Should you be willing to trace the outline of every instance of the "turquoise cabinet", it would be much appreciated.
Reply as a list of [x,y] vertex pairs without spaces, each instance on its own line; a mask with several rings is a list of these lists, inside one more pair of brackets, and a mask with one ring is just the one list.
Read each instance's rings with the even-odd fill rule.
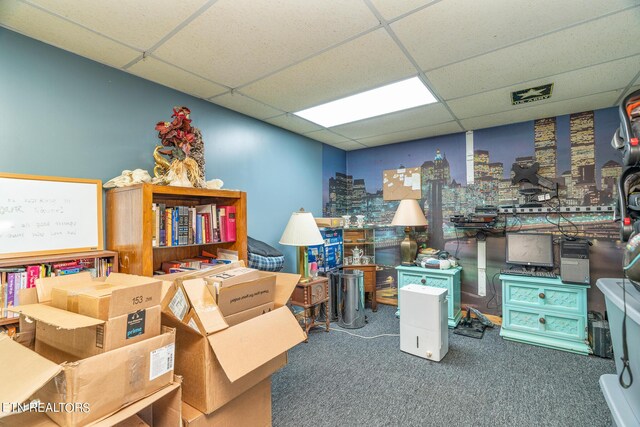
[[520,276],[504,274],[500,276],[502,282],[503,308],[503,322],[500,334],[505,339],[583,354],[590,354],[591,350],[588,344],[587,329],[587,290],[590,286],[582,285],[565,284],[558,278],[544,278]]
[[[447,300],[448,302],[448,327],[453,328],[460,322],[461,315],[460,279],[462,268],[458,267],[445,270],[423,268],[415,266],[396,266],[398,277],[398,289],[410,284],[415,284],[443,288],[448,290]],[[395,316],[400,316],[400,307],[398,302],[398,309]]]

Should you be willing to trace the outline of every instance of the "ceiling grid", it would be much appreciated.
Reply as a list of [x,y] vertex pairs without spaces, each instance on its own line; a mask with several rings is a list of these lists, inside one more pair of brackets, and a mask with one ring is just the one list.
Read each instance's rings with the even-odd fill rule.
[[[74,0],[3,0],[0,4],[0,26],[88,58],[345,150],[393,143],[617,105],[625,95],[640,85],[640,16],[640,5],[637,0],[564,0],[469,2],[465,0],[408,0],[393,2],[378,0],[308,2],[303,0],[183,0],[179,9],[169,0],[157,0],[152,3],[111,0],[107,2],[78,2]],[[325,129],[292,113],[326,102],[412,77],[417,75],[440,102]],[[509,92],[554,82],[552,98],[525,105],[511,106]]]

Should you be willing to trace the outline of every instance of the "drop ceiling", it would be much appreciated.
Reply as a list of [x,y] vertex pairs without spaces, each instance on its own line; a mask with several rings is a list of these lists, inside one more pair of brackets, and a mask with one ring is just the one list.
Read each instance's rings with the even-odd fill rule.
[[[577,112],[614,106],[629,92],[640,87],[640,4],[639,0],[482,0],[402,0],[190,0],[176,1],[85,0],[1,0],[0,9],[1,26],[96,61],[345,150],[351,150]],[[296,116],[293,112],[418,75],[440,102],[326,129]],[[510,92],[554,82],[553,95],[549,99],[513,106],[510,101]]]

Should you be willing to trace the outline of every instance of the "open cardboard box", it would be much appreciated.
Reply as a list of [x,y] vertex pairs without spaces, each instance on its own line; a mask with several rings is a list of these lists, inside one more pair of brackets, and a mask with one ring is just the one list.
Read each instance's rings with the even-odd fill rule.
[[271,378],[269,377],[212,413],[207,415],[199,411],[186,403],[182,402],[182,411],[183,427],[230,427],[241,426],[262,427],[271,426],[272,420],[271,395]]
[[[121,348],[71,363],[56,364],[12,340],[5,335],[0,335],[0,363],[3,368],[3,380],[0,384],[0,418],[9,415],[14,409],[10,404],[21,404],[30,398],[37,399],[44,405],[51,404],[51,408],[59,411],[48,411],[47,415],[59,425],[68,426],[82,426],[101,419],[153,393],[172,382],[175,357],[175,329],[165,328],[161,335]],[[68,408],[76,411],[67,412]]]
[[[93,427],[142,427],[146,426],[157,427],[179,427],[181,422],[181,411],[182,407],[181,396],[181,378],[174,376],[173,382],[165,387],[105,418],[86,425]],[[57,427],[59,426],[44,413],[40,412],[25,412],[0,419],[0,427],[18,426],[25,427]]]
[[[56,362],[68,362],[93,356],[156,336],[160,333],[160,322],[162,283],[156,279],[114,273],[103,282],[75,278],[71,281],[56,277],[53,284],[45,279],[40,282],[42,287],[41,294],[43,298],[50,297],[51,301],[17,306],[11,309],[28,319],[36,320],[35,347],[37,352]],[[91,314],[88,316],[52,306],[54,294],[60,305],[76,308],[78,312]]]
[[265,379],[288,362],[286,351],[306,339],[306,335],[286,304],[299,280],[299,275],[283,273],[269,273],[276,278],[273,301],[274,309],[263,314],[255,312],[255,317],[229,327],[204,279],[185,280],[168,293],[165,300],[170,300],[179,289],[183,289],[189,305],[193,311],[192,318],[198,326],[198,330],[180,321],[163,302],[163,324],[176,328],[176,374],[183,376],[183,401],[206,414],[213,412]]

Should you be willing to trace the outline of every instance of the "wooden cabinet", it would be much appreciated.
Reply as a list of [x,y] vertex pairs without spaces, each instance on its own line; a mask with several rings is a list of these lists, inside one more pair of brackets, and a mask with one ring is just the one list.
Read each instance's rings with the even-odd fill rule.
[[[148,276],[161,268],[162,262],[190,258],[201,254],[202,249],[215,254],[218,247],[237,251],[240,259],[247,261],[246,192],[230,190],[213,190],[143,184],[109,190],[106,195],[107,219],[107,246],[119,252],[120,272]],[[193,206],[209,204],[236,206],[236,241],[226,242],[164,247],[152,247],[152,237],[154,228],[152,208],[153,203],[164,203],[167,207],[178,206]]]
[[[59,254],[18,257],[14,258],[0,259],[0,269],[26,268],[26,266],[48,264],[66,263],[81,260],[86,260],[93,263],[96,276],[102,276],[107,274],[107,272],[118,272],[118,253],[106,250],[96,250],[94,251],[87,251]],[[18,323],[19,317],[4,317],[3,310],[0,313],[0,325],[5,325]],[[4,293],[7,285],[3,280],[0,280],[0,291]]]
[[587,338],[587,293],[588,285],[575,285],[563,283],[560,278],[546,278],[522,276],[504,274],[500,276],[502,282],[503,308],[503,321],[500,334],[503,338],[515,341],[587,355],[591,352]]
[[362,255],[359,263],[363,265],[371,264],[375,264],[375,253],[374,230],[373,228],[345,228],[343,231],[343,240],[345,261],[343,264],[344,267],[349,267],[354,265],[354,249],[356,253],[356,256],[359,251],[362,251]]
[[344,228],[343,235],[344,243],[344,259],[343,268],[361,270],[364,274],[364,283],[365,293],[369,295],[371,302],[372,311],[377,311],[376,290],[376,275],[377,267],[375,259],[375,242],[374,237],[375,229],[370,227],[356,228]]
[[[452,268],[445,270],[425,268],[414,266],[400,266],[395,268],[398,272],[398,290],[404,286],[411,284],[415,284],[443,288],[448,290],[447,298],[448,310],[448,326],[455,329],[461,318],[461,299],[460,288],[461,284],[460,280],[462,268],[458,267]],[[400,304],[398,308],[396,315],[400,316]]]

